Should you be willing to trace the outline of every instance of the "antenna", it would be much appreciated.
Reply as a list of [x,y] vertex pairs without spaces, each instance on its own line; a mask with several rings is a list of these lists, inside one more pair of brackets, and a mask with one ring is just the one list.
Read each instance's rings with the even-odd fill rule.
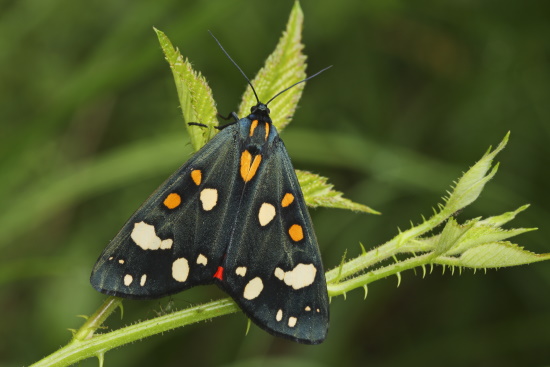
[[[229,59],[237,68],[241,73],[247,81],[253,91],[253,92],[259,105],[261,103],[255,90],[252,84],[247,76],[244,72],[239,66],[231,57],[218,40],[209,29],[208,31],[217,43],[218,45]],[[332,67],[331,65],[304,79],[292,85],[281,91],[274,96],[265,104],[266,106],[277,97],[295,86],[299,84],[307,81],[313,78]]]
[[290,86],[278,93],[273,97],[265,104],[266,106],[277,97],[283,93],[287,91],[295,86],[299,84],[307,81],[320,74],[328,69],[332,67],[332,65],[331,65],[306,78]]
[[214,39],[225,54],[230,60],[237,68],[245,78],[252,89],[256,99],[259,105],[261,103],[255,90],[249,79],[244,72],[239,66],[231,57],[228,53],[223,47],[219,41],[213,34],[209,29],[208,31],[210,34]]

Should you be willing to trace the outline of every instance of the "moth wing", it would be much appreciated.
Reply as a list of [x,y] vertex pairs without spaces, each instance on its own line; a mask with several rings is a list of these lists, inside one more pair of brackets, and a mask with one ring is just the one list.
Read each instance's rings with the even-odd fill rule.
[[316,344],[324,341],[328,328],[329,314],[327,289],[321,257],[312,224],[299,183],[284,144],[277,135],[274,141],[262,155],[262,161],[253,180],[245,185],[239,218],[236,223],[231,242],[228,247],[224,266],[226,276],[220,285],[239,305],[244,312],[257,324],[270,333],[303,343]]
[[[234,125],[223,130],[165,181],[130,218],[120,231],[104,250],[94,267],[91,277],[91,283],[94,288],[103,293],[120,297],[142,299],[156,298],[181,291],[195,285],[212,283],[214,273],[223,260],[226,245],[223,241],[230,236],[231,228],[225,221],[230,206],[236,204],[227,199],[234,196],[229,191],[234,187],[226,180],[237,176],[239,147],[237,141],[238,128]],[[214,183],[224,183],[223,187]]]

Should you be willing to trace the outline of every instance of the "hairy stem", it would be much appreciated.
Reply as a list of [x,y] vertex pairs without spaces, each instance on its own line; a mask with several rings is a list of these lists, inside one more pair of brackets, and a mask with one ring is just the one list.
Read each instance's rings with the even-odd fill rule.
[[70,365],[87,358],[95,356],[101,358],[102,354],[119,346],[186,325],[239,311],[238,306],[230,299],[226,298],[158,317],[100,335],[95,335],[92,339],[80,340],[74,339],[66,346],[31,366],[35,367],[52,366],[65,366]]

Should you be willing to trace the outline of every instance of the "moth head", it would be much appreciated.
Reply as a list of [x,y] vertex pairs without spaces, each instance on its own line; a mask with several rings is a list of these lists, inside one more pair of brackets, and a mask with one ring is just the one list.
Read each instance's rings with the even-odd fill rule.
[[253,114],[264,115],[268,115],[270,114],[270,110],[267,106],[266,104],[260,103],[252,107],[251,108],[251,113]]
[[253,120],[258,120],[262,122],[266,122],[271,123],[271,119],[269,115],[270,114],[270,110],[267,106],[267,105],[261,102],[250,108],[251,114],[248,116]]

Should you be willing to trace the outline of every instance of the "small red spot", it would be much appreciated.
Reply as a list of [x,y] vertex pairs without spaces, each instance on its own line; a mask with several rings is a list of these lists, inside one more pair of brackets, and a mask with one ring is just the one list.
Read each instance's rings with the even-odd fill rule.
[[217,270],[213,276],[215,278],[220,279],[218,280],[223,280],[223,274],[224,268],[222,266],[218,266]]

